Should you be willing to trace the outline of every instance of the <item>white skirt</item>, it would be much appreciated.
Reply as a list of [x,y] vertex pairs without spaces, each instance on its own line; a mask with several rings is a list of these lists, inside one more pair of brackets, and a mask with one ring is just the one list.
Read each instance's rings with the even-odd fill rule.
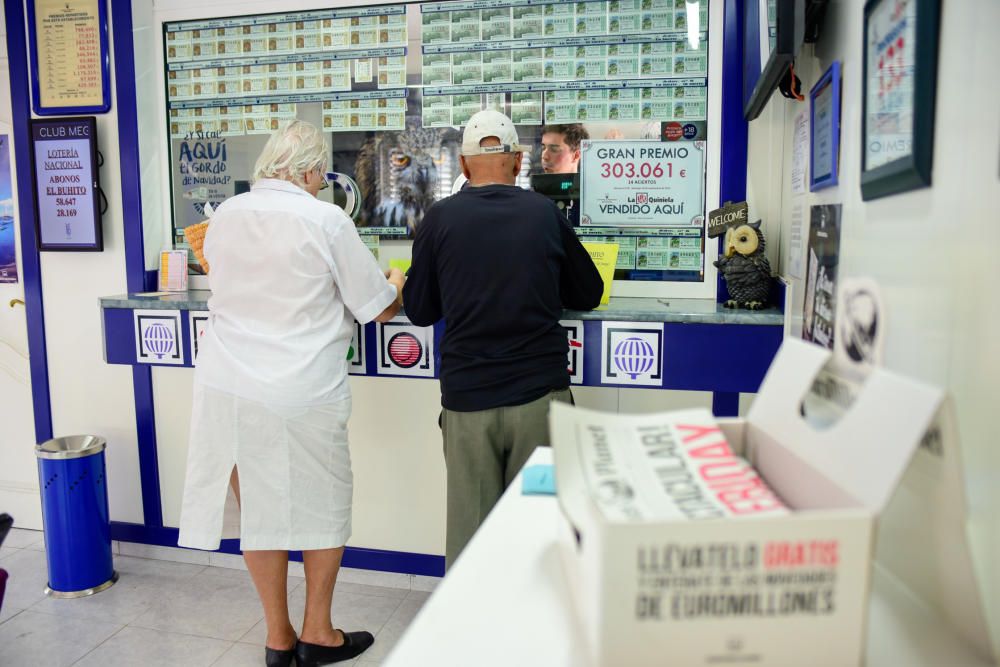
[[215,551],[220,546],[231,471],[237,467],[240,487],[240,545],[242,550],[306,550],[342,547],[350,537],[353,482],[346,425],[351,411],[351,398],[320,406],[288,407],[260,404],[195,383],[191,430],[180,524],[179,546]]

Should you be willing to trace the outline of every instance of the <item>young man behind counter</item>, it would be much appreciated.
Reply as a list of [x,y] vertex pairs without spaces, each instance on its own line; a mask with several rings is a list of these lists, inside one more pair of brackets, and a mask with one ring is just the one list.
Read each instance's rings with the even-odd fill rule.
[[603,287],[596,267],[556,205],[545,197],[514,185],[526,147],[521,146],[510,118],[488,109],[473,116],[464,130],[460,164],[470,186],[435,204],[425,214],[414,241],[411,270],[403,292],[405,314],[415,325],[428,326],[444,318],[445,330],[441,346],[442,431],[447,472],[447,530],[446,563],[449,568],[536,446],[549,444],[547,417],[550,401],[572,402],[567,369],[568,338],[559,321],[563,308],[589,310],[599,305]]

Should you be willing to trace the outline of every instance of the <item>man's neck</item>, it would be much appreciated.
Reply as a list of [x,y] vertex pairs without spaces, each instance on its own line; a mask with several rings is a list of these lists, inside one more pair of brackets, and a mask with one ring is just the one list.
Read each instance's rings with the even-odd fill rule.
[[493,185],[506,185],[510,186],[514,185],[514,182],[507,179],[496,179],[482,178],[484,179],[470,180],[469,183],[470,187],[483,187]]

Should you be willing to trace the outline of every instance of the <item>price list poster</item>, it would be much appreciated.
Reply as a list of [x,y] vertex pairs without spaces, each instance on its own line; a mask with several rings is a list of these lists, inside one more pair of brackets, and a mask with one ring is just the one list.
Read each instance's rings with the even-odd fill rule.
[[30,22],[32,29],[32,59],[35,70],[35,112],[41,115],[71,112],[104,112],[110,108],[110,92],[108,88],[106,31],[107,21],[103,5],[97,0],[33,0],[29,2]]

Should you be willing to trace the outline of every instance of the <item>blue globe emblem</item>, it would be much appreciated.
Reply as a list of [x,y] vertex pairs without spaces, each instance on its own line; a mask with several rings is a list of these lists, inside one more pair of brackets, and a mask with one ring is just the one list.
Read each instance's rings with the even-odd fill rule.
[[613,358],[615,365],[619,371],[630,376],[633,381],[640,375],[647,373],[651,370],[655,361],[655,351],[652,345],[647,341],[637,337],[628,337],[617,344],[613,354]]
[[157,322],[150,325],[143,334],[143,340],[148,351],[156,355],[157,359],[161,359],[173,351],[175,344],[175,338],[173,333],[169,327],[162,323]]

